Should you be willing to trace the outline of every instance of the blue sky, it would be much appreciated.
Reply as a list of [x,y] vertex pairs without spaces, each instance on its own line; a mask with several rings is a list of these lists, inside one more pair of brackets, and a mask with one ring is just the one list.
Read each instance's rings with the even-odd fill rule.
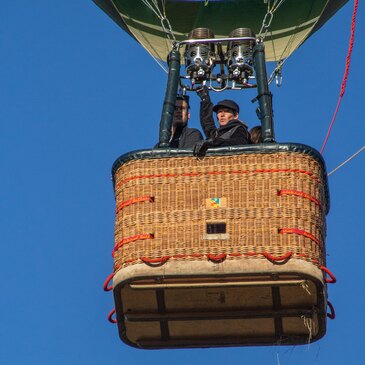
[[[328,322],[327,336],[311,346],[149,351],[136,350],[125,345],[119,340],[117,329],[105,319],[113,305],[112,294],[102,292],[103,281],[112,269],[114,202],[110,171],[114,160],[120,155],[131,150],[151,147],[156,143],[166,75],[138,44],[113,23],[91,0],[50,2],[35,0],[31,2],[2,2],[0,18],[0,129],[1,206],[0,217],[1,237],[0,364],[171,364],[287,364],[358,364],[362,356],[364,318],[363,311],[364,290],[363,285],[365,248],[363,243],[364,169],[365,154],[361,154],[330,177],[331,210],[328,216],[328,266],[336,275],[338,283],[329,287],[329,297],[336,309],[337,319]],[[304,143],[320,149],[336,105],[345,64],[353,2],[351,1],[285,63],[282,88],[273,87],[277,141]],[[364,144],[363,86],[365,81],[364,6],[360,4],[351,70],[344,99],[324,154],[329,172]],[[230,95],[241,104],[241,116],[250,126],[257,125],[251,93],[240,93]],[[198,100],[193,96],[191,126],[198,127]],[[220,95],[212,95],[213,100],[218,102]]]

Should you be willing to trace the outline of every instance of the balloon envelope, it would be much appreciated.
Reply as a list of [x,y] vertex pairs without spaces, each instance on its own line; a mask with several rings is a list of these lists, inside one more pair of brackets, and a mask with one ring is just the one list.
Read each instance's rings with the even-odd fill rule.
[[[231,31],[237,28],[251,28],[255,35],[259,33],[268,10],[274,6],[280,4],[273,13],[272,20],[265,39],[266,55],[267,61],[277,61],[286,58],[343,6],[349,0],[224,0],[93,0],[99,6],[119,24],[124,30],[138,41],[153,57],[165,61],[172,45],[172,36],[168,34],[170,30],[177,41],[188,39],[188,35],[191,30],[202,27],[211,29],[217,37],[228,37]],[[267,24],[272,16],[266,16]]]

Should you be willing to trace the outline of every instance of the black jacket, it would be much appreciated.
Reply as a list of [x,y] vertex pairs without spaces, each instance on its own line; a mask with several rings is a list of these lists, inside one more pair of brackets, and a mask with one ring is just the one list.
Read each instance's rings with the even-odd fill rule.
[[170,147],[175,148],[193,148],[197,142],[203,139],[203,137],[201,133],[198,129],[193,128],[189,128],[185,125],[181,127],[177,127],[177,128],[172,139],[170,143]]
[[225,125],[217,128],[214,122],[213,115],[213,103],[209,100],[202,100],[200,106],[200,120],[202,128],[206,136],[211,142],[211,146],[227,146],[238,145],[251,144],[248,130],[247,125],[240,121],[236,119],[232,119]]

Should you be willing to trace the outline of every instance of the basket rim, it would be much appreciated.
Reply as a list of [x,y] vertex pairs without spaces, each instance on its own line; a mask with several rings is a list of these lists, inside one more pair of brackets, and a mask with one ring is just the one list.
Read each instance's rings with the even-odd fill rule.
[[[305,154],[314,158],[321,166],[326,176],[326,167],[325,162],[321,154],[314,148],[304,144],[294,143],[261,143],[263,144],[248,145],[221,147],[209,148],[205,156],[215,156],[234,155],[262,153],[262,154],[283,153],[292,152]],[[123,154],[116,159],[112,166],[112,175],[113,179],[116,172],[123,164],[134,160],[153,159],[187,157],[193,157],[193,149],[163,148],[156,148],[152,149],[146,149],[134,150]]]

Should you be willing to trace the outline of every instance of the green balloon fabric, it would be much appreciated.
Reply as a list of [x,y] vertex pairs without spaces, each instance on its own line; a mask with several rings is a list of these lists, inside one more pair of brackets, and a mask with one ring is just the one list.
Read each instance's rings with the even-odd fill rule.
[[265,39],[266,61],[278,61],[288,57],[307,39],[340,9],[349,0],[207,0],[92,0],[101,8],[130,35],[134,38],[155,58],[166,62],[168,54],[171,50],[173,40],[179,41],[186,40],[191,30],[202,27],[211,29],[216,37],[228,37],[230,32],[238,28],[250,28],[257,36],[262,28],[265,16],[271,8],[275,10],[266,17],[266,24],[270,23]]

